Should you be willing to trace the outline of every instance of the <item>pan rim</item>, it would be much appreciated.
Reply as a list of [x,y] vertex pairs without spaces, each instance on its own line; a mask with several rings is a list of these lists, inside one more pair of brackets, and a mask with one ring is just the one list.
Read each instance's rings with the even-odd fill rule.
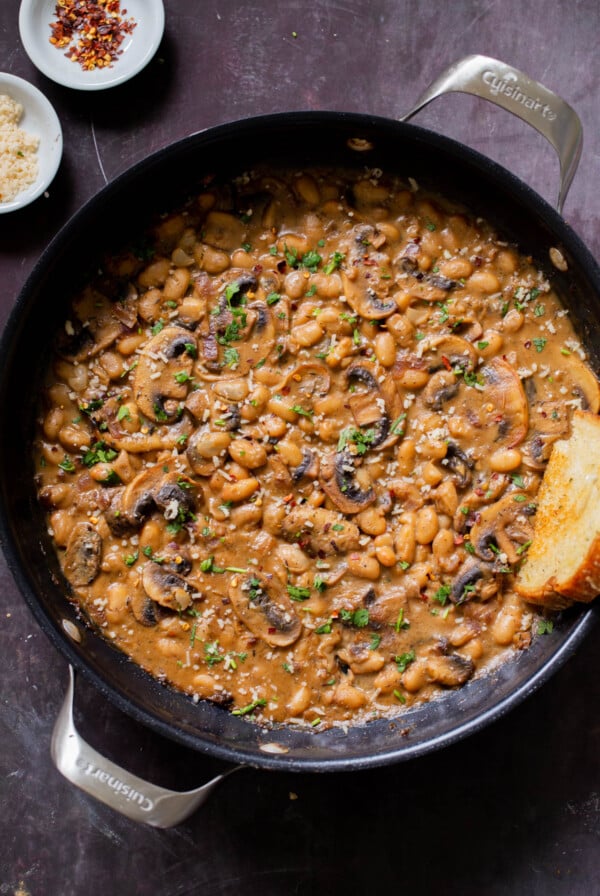
[[[19,329],[29,304],[34,301],[37,285],[64,254],[76,228],[85,227],[98,208],[111,201],[125,184],[147,176],[167,159],[190,151],[195,147],[230,139],[231,135],[293,122],[299,127],[316,126],[323,122],[337,121],[363,128],[392,129],[447,152],[456,153],[478,173],[500,179],[509,186],[529,212],[541,215],[580,264],[587,266],[587,277],[600,283],[600,270],[583,241],[552,206],[509,171],[475,150],[452,139],[415,125],[386,118],[358,113],[318,111],[314,112],[298,111],[246,118],[198,131],[157,150],[126,169],[94,195],[75,212],[43,251],[26,281],[9,316],[0,341],[0,351],[6,358]],[[316,758],[268,754],[208,742],[166,722],[134,702],[118,688],[104,679],[81,656],[67,635],[46,612],[23,568],[13,536],[4,501],[0,501],[0,539],[10,571],[35,618],[54,645],[94,686],[118,708],[160,735],[225,761],[290,771],[342,771],[380,766],[421,756],[462,739],[502,716],[532,693],[566,662],[598,619],[597,607],[582,608],[577,621],[560,646],[520,687],[474,718],[424,742],[366,756],[335,756]]]

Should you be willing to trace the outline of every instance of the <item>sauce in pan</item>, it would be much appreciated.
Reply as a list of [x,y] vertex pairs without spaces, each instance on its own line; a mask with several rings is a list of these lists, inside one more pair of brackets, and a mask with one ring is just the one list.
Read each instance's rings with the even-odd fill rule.
[[514,576],[530,545],[536,496],[552,444],[567,432],[574,407],[598,409],[600,389],[550,281],[513,247],[499,240],[487,223],[378,170],[357,174],[326,171],[250,173],[225,186],[214,185],[177,212],[162,218],[147,236],[124,254],[106,260],[97,278],[76,297],[58,340],[40,415],[35,451],[39,494],[72,596],[102,633],[150,673],[199,699],[209,699],[262,723],[279,722],[323,726],[397,714],[405,707],[456,687],[528,644],[547,624],[513,592]]

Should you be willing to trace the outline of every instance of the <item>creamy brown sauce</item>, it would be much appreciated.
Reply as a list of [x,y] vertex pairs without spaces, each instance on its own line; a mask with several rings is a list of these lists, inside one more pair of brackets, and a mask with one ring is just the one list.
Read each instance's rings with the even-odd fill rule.
[[214,700],[261,723],[282,722],[321,726],[389,715],[458,686],[532,641],[536,616],[513,591],[514,573],[527,554],[537,492],[552,443],[567,432],[573,407],[599,408],[599,386],[550,281],[513,247],[498,240],[490,227],[409,184],[370,171],[360,177],[323,172],[244,175],[231,186],[209,188],[181,211],[164,218],[137,248],[107,261],[97,280],[76,297],[57,346],[40,417],[40,434],[35,450],[40,499],[74,598],[101,632],[152,674],[198,698]]

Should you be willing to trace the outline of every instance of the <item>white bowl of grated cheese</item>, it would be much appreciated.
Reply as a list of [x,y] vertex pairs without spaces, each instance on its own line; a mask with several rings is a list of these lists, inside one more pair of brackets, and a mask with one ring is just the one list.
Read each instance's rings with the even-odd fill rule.
[[0,73],[0,214],[14,211],[28,205],[44,193],[56,174],[62,155],[63,142],[60,122],[51,104],[37,88],[21,78],[5,73]]

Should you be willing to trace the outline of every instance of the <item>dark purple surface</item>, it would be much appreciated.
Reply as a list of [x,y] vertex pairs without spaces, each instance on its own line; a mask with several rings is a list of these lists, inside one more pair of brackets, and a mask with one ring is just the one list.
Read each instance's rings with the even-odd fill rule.
[[[292,894],[396,892],[502,896],[600,893],[600,739],[598,669],[600,630],[596,629],[573,658],[543,689],[492,727],[436,755],[386,769],[343,775],[288,775],[245,770],[227,781],[199,813],[176,830],[163,832],[136,826],[76,790],[56,773],[49,756],[50,735],[66,682],[66,665],[34,623],[4,565],[0,562],[0,639],[3,667],[0,683],[0,896],[23,891],[31,896],[235,894]],[[49,82],[29,63],[17,36],[18,0],[1,0],[0,11],[0,68],[36,83],[53,103],[64,127],[65,155],[48,197],[16,214],[0,216],[0,324],[4,321],[35,260],[57,229],[106,182],[148,153],[195,130],[255,114],[294,109],[336,109],[400,116],[437,72],[463,54],[478,52],[505,59],[560,93],[579,112],[585,132],[583,159],[564,215],[599,258],[600,61],[597,50],[600,16],[597,0],[570,3],[458,0],[451,4],[315,0],[309,3],[166,0],[167,26],[163,43],[150,67],[126,86],[97,94],[75,93]],[[422,112],[417,122],[468,143],[499,161],[552,201],[556,192],[558,166],[548,145],[521,122],[481,101],[454,95]],[[96,746],[150,780],[181,789],[199,784],[213,772],[216,765],[139,727],[81,685],[82,730]]]

